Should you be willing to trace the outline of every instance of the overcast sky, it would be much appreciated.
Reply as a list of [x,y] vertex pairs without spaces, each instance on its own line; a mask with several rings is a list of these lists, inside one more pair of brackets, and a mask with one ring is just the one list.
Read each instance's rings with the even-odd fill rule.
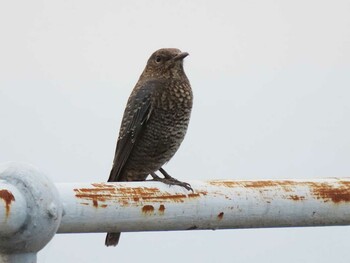
[[[89,1],[85,0],[55,1],[33,0],[29,1],[1,1],[0,7],[0,162],[17,161],[30,163],[42,170],[55,182],[97,182],[107,180],[113,159],[116,139],[126,100],[152,52],[161,47],[176,47],[191,54],[185,60],[185,70],[191,82],[195,98],[191,122],[185,141],[176,155],[166,167],[171,174],[181,180],[317,178],[350,176],[350,1],[292,1],[152,1]],[[321,228],[260,229],[177,232],[123,233],[118,248],[105,248],[104,243],[105,234],[58,234],[39,254],[39,262],[55,263],[62,262],[258,262],[264,263],[277,262],[350,262],[350,227],[325,227]]]

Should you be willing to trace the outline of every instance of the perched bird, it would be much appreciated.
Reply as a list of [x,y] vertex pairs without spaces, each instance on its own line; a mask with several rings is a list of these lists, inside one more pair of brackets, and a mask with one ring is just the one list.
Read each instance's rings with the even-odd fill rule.
[[[188,190],[192,190],[191,186],[187,183],[179,181],[168,174],[162,167],[167,162],[171,159],[178,149],[185,136],[190,118],[193,100],[192,90],[188,79],[183,68],[183,59],[189,54],[174,48],[166,48],[155,51],[148,60],[147,64],[129,98],[124,113],[122,120],[113,163],[108,182],[129,181],[145,181],[148,175],[152,176],[153,180],[160,181],[172,185],[180,185]],[[105,242],[105,246],[117,246],[120,237],[120,233],[108,233]],[[159,177],[154,173],[157,171],[161,172],[165,178]]]

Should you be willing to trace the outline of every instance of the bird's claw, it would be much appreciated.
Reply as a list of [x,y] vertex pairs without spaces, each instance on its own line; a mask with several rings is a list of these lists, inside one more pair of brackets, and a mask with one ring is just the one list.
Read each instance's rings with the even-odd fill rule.
[[178,180],[174,178],[170,179],[165,179],[169,181],[168,184],[171,185],[176,185],[181,186],[188,190],[189,191],[195,192],[194,191],[189,183],[183,182]]
[[158,177],[153,177],[154,182],[155,181],[159,181],[169,185],[177,185],[183,187],[189,191],[195,192],[194,191],[189,183],[183,182],[180,181],[176,179],[171,177],[172,178],[161,178],[157,176]]

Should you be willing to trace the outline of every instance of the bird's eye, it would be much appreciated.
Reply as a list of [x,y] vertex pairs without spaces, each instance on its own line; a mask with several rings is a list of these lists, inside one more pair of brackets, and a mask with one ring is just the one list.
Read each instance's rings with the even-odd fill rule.
[[162,60],[163,59],[159,56],[155,56],[157,57],[155,59],[156,63],[160,63]]

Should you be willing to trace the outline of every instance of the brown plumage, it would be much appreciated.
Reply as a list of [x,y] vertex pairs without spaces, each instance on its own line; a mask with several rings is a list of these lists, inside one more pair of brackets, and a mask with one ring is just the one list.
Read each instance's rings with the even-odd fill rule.
[[[171,159],[178,149],[185,136],[190,118],[192,106],[193,98],[191,87],[183,68],[183,59],[189,54],[174,48],[167,48],[158,50],[152,54],[147,63],[146,67],[141,75],[128,100],[121,124],[113,165],[108,181],[110,182],[123,181],[145,181],[148,175],[152,176],[154,180],[161,181],[168,184],[180,185],[191,191],[192,189],[189,184],[177,180],[165,172],[162,166]],[[105,242],[106,246],[117,245],[120,237],[120,233],[108,233]],[[154,173],[159,170],[164,176],[164,178],[159,177]]]

